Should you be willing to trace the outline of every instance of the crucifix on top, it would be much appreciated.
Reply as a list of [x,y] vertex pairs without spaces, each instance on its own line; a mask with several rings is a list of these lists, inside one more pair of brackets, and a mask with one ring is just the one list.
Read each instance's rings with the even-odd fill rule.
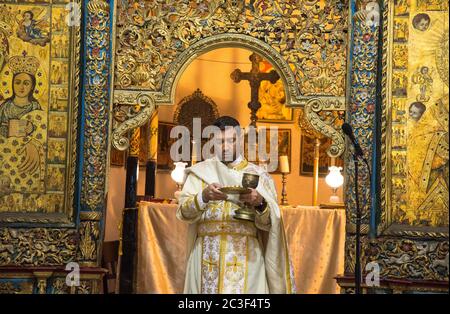
[[262,81],[267,80],[274,84],[280,78],[277,72],[273,70],[268,73],[260,72],[259,65],[263,58],[256,53],[252,53],[249,58],[252,64],[252,68],[250,72],[242,72],[239,68],[233,71],[230,76],[235,83],[238,83],[242,80],[248,80],[251,88],[251,99],[249,103],[248,102],[248,107],[251,111],[251,121],[250,125],[256,127],[257,115],[256,117],[257,110],[261,107],[261,103],[259,101],[259,88]]

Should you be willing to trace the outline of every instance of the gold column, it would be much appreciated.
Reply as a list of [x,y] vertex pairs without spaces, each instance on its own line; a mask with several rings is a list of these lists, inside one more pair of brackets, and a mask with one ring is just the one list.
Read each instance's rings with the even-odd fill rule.
[[319,138],[315,138],[314,157],[313,178],[313,206],[317,206],[318,193],[319,175],[319,169],[320,151],[320,147],[321,143]]
[[132,131],[129,148],[129,156],[132,157],[139,157],[140,132],[140,128],[138,127],[133,130]]
[[155,198],[156,182],[157,159],[158,139],[158,124],[159,120],[158,113],[155,109],[155,111],[150,119],[148,126],[149,134],[147,140],[147,157],[145,168],[146,166],[145,175],[145,193],[144,193],[146,197]]
[[148,144],[149,144],[148,149],[148,160],[157,162],[158,135],[158,124],[159,120],[157,111],[156,110],[152,117],[150,123],[150,138]]

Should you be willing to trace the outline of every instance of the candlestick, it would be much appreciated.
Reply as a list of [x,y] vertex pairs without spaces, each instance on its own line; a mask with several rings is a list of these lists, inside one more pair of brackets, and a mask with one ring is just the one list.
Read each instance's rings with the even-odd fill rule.
[[282,172],[282,196],[281,205],[288,205],[287,198],[286,183],[287,185],[287,175],[289,172],[289,160],[287,155],[283,155],[279,157],[280,169],[281,174]]
[[289,205],[287,201],[287,194],[286,189],[287,179],[287,175],[286,173],[282,173],[282,196],[281,205]]

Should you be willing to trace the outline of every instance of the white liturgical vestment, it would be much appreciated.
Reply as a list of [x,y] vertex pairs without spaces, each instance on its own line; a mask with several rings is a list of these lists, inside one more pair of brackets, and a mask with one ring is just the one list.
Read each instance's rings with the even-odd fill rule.
[[[232,294],[247,293],[295,293],[294,277],[288,254],[286,239],[279,208],[277,202],[277,196],[273,180],[263,169],[240,157],[233,163],[226,165],[215,158],[208,159],[187,169],[187,178],[180,196],[177,218],[189,224],[186,275],[184,293],[228,293]],[[238,195],[229,195],[227,200],[203,202],[202,191],[208,184],[219,183],[223,186],[241,186],[243,173],[259,174],[259,182],[256,189],[265,200],[267,205],[261,212],[256,211],[255,222],[234,219],[234,213],[241,205]]]

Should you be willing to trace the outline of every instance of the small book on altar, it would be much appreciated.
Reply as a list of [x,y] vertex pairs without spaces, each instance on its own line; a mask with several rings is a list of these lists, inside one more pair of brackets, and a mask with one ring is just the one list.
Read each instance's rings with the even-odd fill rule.
[[26,132],[27,120],[11,119],[9,121],[8,136],[11,137],[24,137],[27,135]]

